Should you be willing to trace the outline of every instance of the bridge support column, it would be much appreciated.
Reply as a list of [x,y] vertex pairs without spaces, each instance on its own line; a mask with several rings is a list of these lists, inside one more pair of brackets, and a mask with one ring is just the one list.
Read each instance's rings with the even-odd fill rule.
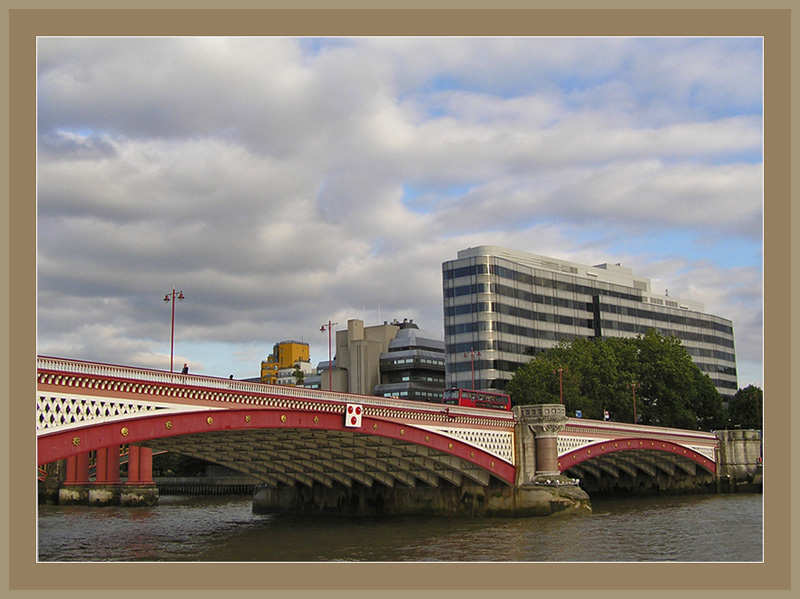
[[90,484],[89,475],[89,454],[87,452],[66,459],[65,478],[58,492],[58,505],[86,505],[88,501],[88,497]]
[[129,449],[128,474],[128,479],[121,492],[120,501],[121,506],[152,506],[158,503],[159,492],[152,478],[152,449],[131,445]]
[[[518,419],[533,432],[535,443],[535,468],[533,480],[527,481],[536,484],[577,484],[577,481],[562,476],[558,464],[557,438],[559,432],[565,428],[567,420],[564,406],[560,404],[539,404],[533,405],[516,406]],[[526,465],[526,471],[530,471],[530,465]]]
[[536,443],[533,431],[521,418],[519,412],[520,406],[514,408],[518,422],[515,428],[515,441],[516,445],[515,450],[517,471],[515,483],[518,486],[531,483],[536,475]]
[[89,505],[98,506],[120,505],[121,486],[119,474],[119,446],[110,446],[110,447],[98,449],[96,460],[96,479],[89,489],[88,499]]
[[720,442],[717,463],[717,484],[719,492],[763,492],[763,483],[762,444],[761,431],[755,430],[737,430],[719,430],[716,435]]

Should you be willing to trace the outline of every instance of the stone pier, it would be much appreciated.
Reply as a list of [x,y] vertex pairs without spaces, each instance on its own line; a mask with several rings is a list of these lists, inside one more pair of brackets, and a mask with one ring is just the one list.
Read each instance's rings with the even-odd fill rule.
[[720,441],[717,472],[718,492],[761,492],[763,488],[763,465],[762,454],[763,450],[761,431],[755,430],[741,430],[735,429],[718,431],[717,436]]
[[515,407],[517,419],[516,442],[517,481],[511,486],[492,479],[487,487],[468,481],[460,486],[418,487],[385,487],[378,485],[369,488],[358,485],[331,488],[316,484],[311,488],[296,486],[260,486],[254,491],[253,509],[254,513],[276,513],[296,515],[325,515],[376,516],[393,515],[522,517],[590,513],[591,507],[588,494],[579,487],[578,481],[561,475],[558,469],[557,433],[564,428],[567,419],[562,404]]
[[[87,505],[96,507],[113,506],[150,506],[158,504],[158,490],[152,478],[152,450],[144,447],[130,446],[128,458],[128,479],[124,482],[120,477],[120,449],[118,445],[97,450],[94,481],[90,479],[89,453],[82,453],[64,460],[65,477],[61,481],[56,470],[52,477],[49,469],[45,480],[46,502],[61,505]],[[57,494],[52,490],[57,486]]]

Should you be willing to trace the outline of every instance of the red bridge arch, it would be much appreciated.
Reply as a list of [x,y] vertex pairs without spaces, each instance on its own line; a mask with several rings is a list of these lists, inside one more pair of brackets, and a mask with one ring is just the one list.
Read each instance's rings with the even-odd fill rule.
[[[248,434],[262,437],[268,446],[270,431],[315,431],[323,454],[333,451],[342,434],[391,441],[407,453],[422,452],[416,457],[427,458],[436,463],[437,474],[446,480],[456,480],[457,472],[486,483],[489,474],[510,485],[514,484],[516,470],[515,466],[475,446],[441,434],[405,423],[363,416],[360,427],[346,427],[341,414],[288,409],[265,409],[254,406],[237,409],[207,410],[140,417],[86,426],[45,435],[38,438],[38,464],[42,465],[98,449],[127,444],[137,444],[158,449],[170,440],[195,439],[196,444],[213,437],[217,445],[209,442],[206,459],[215,463],[215,447],[233,444],[238,435]],[[236,459],[246,466],[248,461],[256,457],[243,452]],[[305,448],[298,446],[287,452],[294,455],[307,453]],[[230,466],[233,453],[228,452],[224,462]],[[171,450],[182,453],[175,444]],[[465,461],[471,468],[463,469]]]
[[622,438],[598,442],[567,452],[559,457],[559,468],[562,472],[589,460],[596,459],[602,456],[620,452],[664,452],[677,459],[692,462],[712,474],[716,474],[716,463],[704,455],[693,449],[674,442],[656,438],[636,437],[634,438]]

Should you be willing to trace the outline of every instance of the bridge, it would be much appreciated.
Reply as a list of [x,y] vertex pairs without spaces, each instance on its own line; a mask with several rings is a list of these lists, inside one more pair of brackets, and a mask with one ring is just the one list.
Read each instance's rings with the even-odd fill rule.
[[[715,434],[568,418],[560,405],[520,406],[508,412],[283,386],[41,356],[37,357],[37,465],[66,463],[59,498],[102,503],[106,501],[136,504],[152,490],[152,452],[170,451],[220,464],[264,482],[264,502],[275,505],[302,502],[329,506],[387,504],[452,506],[447,509],[483,511],[492,496],[502,504],[520,505],[519,489],[547,490],[568,503],[576,498],[575,478],[607,484],[622,480],[705,480],[716,475],[718,443]],[[126,448],[128,477],[123,485],[119,477],[120,447]],[[96,477],[90,482],[89,458],[96,464]]]

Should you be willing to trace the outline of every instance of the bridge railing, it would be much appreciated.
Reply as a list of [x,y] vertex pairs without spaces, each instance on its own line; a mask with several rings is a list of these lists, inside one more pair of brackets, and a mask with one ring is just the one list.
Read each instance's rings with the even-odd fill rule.
[[690,438],[694,440],[703,440],[713,444],[717,441],[716,433],[704,431],[672,428],[611,421],[595,420],[576,418],[568,418],[565,429],[565,434],[573,433],[594,434],[599,436],[606,435],[611,437],[624,436],[652,436],[682,438]]
[[43,356],[37,356],[37,370],[62,373],[66,375],[80,375],[121,379],[161,384],[199,387],[216,390],[258,394],[269,394],[287,398],[334,402],[359,403],[366,406],[407,409],[417,411],[439,413],[446,408],[452,414],[475,415],[486,416],[488,412],[494,418],[513,422],[515,418],[512,412],[455,406],[445,406],[441,404],[338,392],[268,384],[201,375],[176,373],[158,370]]

